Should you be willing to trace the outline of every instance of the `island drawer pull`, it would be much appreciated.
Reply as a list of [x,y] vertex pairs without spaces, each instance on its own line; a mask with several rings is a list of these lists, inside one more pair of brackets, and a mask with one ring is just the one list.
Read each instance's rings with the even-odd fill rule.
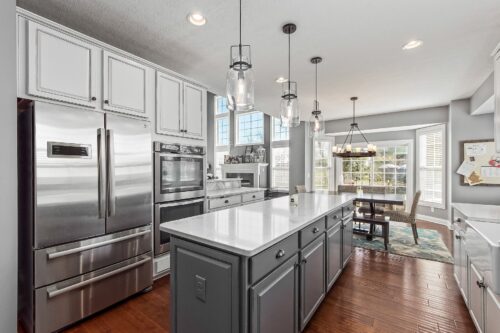
[[485,283],[480,281],[476,281],[477,286],[480,288],[485,288]]
[[318,227],[314,227],[312,231],[314,233],[318,233],[320,231]]
[[226,199],[224,202],[226,204],[230,203],[228,202],[230,201]]
[[455,235],[455,239],[459,240],[460,238],[461,240],[461,236],[459,235]]
[[302,264],[306,264],[307,263],[307,259],[302,259],[301,262]]
[[254,195],[251,197],[255,199],[257,197]]
[[276,257],[278,259],[282,257],[285,256],[285,251],[282,249],[281,249],[277,252]]

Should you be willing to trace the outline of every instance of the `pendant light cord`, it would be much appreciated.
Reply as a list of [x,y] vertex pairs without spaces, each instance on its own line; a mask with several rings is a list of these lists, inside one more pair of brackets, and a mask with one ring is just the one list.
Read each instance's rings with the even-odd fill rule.
[[355,122],[355,106],[356,100],[353,100],[353,125]]
[[318,109],[318,91],[317,85],[318,81],[318,75],[317,68],[318,64],[316,62],[315,67],[315,111],[319,110]]
[[291,64],[291,33],[288,33],[288,94],[291,94],[290,90],[291,88]]
[[239,60],[241,63],[242,59],[242,0],[240,0],[239,3]]

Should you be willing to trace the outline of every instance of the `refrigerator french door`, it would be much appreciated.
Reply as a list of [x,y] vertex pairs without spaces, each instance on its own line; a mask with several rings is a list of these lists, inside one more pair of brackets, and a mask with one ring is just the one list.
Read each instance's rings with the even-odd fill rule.
[[18,100],[19,218],[20,253],[19,258],[19,287],[20,318],[27,332],[44,333],[58,330],[152,285],[152,154],[149,122],[131,118],[48,103]]

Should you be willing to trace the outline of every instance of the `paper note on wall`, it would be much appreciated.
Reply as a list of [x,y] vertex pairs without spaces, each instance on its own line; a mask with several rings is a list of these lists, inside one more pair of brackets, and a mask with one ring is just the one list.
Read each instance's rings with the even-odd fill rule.
[[483,166],[482,168],[481,166],[481,176],[487,178],[489,178],[500,177],[500,168],[494,167]]
[[485,144],[479,143],[475,143],[477,144],[470,144],[466,145],[465,149],[466,151],[465,152],[467,156],[481,156],[487,153],[487,147]]
[[458,173],[456,174],[464,175],[462,176],[468,177],[471,175],[474,170],[474,163],[473,163],[469,161],[464,161],[460,166],[456,172]]

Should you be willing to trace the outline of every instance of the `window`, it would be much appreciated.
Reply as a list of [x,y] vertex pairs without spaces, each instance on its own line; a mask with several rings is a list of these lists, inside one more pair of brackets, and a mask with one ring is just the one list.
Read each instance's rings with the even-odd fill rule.
[[444,169],[445,145],[445,124],[417,130],[417,189],[421,190],[421,195],[420,204],[438,208],[445,208],[445,185],[446,181]]
[[278,118],[272,117],[272,133],[271,137],[272,141],[284,141],[284,140],[288,141],[289,139],[289,132],[288,127],[282,127],[281,124],[281,120]]
[[264,144],[264,119],[263,112],[255,112],[235,113],[236,131],[237,145],[243,145]]
[[281,127],[281,122],[279,118],[272,117],[271,132],[271,187],[273,190],[284,191],[289,191],[289,148],[288,127]]
[[382,186],[386,188],[386,193],[407,194],[407,188],[408,166],[412,160],[410,153],[410,143],[402,143],[377,143],[378,147],[376,156],[367,158],[345,158],[341,160],[342,166],[342,172],[341,177],[343,185],[351,185]]
[[225,117],[221,117],[216,119],[216,146],[225,146],[229,145],[229,118],[230,117],[226,116]]
[[230,145],[230,117],[229,112],[227,108],[227,98],[219,96],[215,97],[215,111],[214,128],[215,132],[214,163],[213,168],[214,176],[220,178],[222,177],[220,164],[224,164],[224,155],[229,155]]
[[330,149],[331,143],[328,141],[319,141],[315,140],[314,143],[314,188],[317,190],[324,190],[328,191],[330,187],[331,171],[331,160]]

